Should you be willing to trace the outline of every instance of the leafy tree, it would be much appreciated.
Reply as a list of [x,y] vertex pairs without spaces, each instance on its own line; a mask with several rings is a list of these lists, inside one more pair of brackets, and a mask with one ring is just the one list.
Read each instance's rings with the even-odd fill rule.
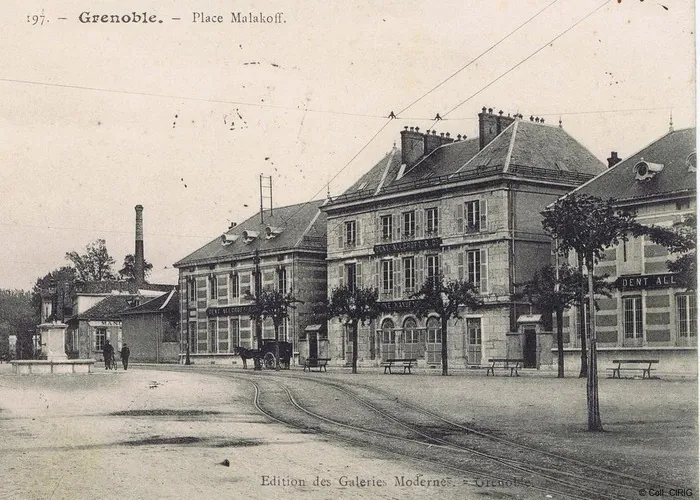
[[[124,258],[123,266],[118,272],[120,278],[129,281],[135,281],[135,258],[134,254],[127,254]],[[145,260],[144,261],[144,275],[147,279],[152,270],[153,266],[152,264]]]
[[41,310],[42,293],[46,293],[52,288],[55,290],[57,311],[53,311],[56,319],[63,320],[63,309],[68,298],[64,296],[64,290],[74,283],[77,278],[77,274],[75,268],[68,266],[62,266],[37,279],[33,287],[32,294],[32,306],[39,314]]
[[447,336],[447,323],[450,318],[459,318],[459,308],[464,307],[478,308],[483,303],[478,294],[478,290],[471,282],[463,280],[450,280],[445,282],[444,278],[440,275],[437,277],[428,279],[412,297],[417,299],[416,304],[416,315],[421,318],[426,316],[431,312],[435,312],[441,319],[441,340],[442,376],[448,375]]
[[340,321],[350,325],[352,330],[352,343],[353,347],[352,366],[352,373],[357,373],[358,337],[358,326],[371,321],[379,315],[378,292],[376,288],[350,286],[346,284],[333,288],[330,297],[322,308],[328,318],[339,318]]
[[290,310],[296,308],[295,304],[303,302],[294,297],[291,293],[285,294],[276,290],[263,290],[255,300],[255,313],[256,317],[272,319],[275,331],[275,337],[276,343],[275,347],[276,369],[280,370],[279,357],[279,329],[283,322],[290,315]]
[[697,233],[697,219],[695,213],[687,216],[681,221],[675,223],[671,229],[657,226],[643,227],[638,231],[649,236],[653,242],[666,247],[670,253],[679,255],[676,259],[666,261],[669,271],[678,275],[677,284],[689,290],[695,290],[697,286],[697,257],[696,253]]
[[[543,227],[557,242],[559,253],[566,255],[573,250],[585,264],[588,272],[588,290],[593,289],[594,264],[602,255],[605,248],[626,240],[628,233],[633,233],[638,230],[639,225],[635,222],[633,214],[625,210],[615,208],[612,199],[606,201],[594,196],[573,193],[557,200],[552,207],[543,213]],[[590,293],[589,298],[590,324],[587,383],[588,431],[602,431],[598,394],[597,361],[594,294]],[[586,342],[582,330],[582,343]]]
[[32,293],[19,290],[0,290],[0,356],[9,356],[9,337],[12,333],[17,335],[17,356],[25,359],[32,356],[32,346],[31,337],[39,322],[38,311],[32,305]]
[[[555,313],[556,319],[558,362],[558,378],[564,378],[563,324],[563,313],[565,309],[573,305],[579,304],[581,293],[581,286],[585,279],[573,268],[567,264],[562,264],[558,270],[553,266],[546,266],[535,272],[532,279],[520,285],[522,289],[515,297],[526,297],[537,310],[545,314]],[[594,294],[610,296],[609,286],[604,277],[596,276],[594,280]],[[587,285],[582,294],[587,295],[588,291]]]
[[66,259],[72,263],[76,270],[79,279],[85,281],[100,281],[112,279],[116,279],[112,266],[115,264],[115,260],[109,255],[104,239],[98,239],[86,246],[84,254],[79,254],[74,251],[66,253]]

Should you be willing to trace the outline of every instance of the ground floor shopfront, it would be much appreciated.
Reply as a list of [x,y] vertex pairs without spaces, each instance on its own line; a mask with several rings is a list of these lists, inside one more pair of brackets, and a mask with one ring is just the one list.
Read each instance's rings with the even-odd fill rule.
[[[485,307],[478,311],[464,311],[459,318],[448,320],[447,335],[448,364],[455,368],[478,368],[487,364],[489,358],[502,357],[524,359],[527,368],[538,368],[542,365],[551,365],[552,333],[543,332],[538,317],[520,316],[515,332],[511,330],[511,306],[507,305]],[[358,328],[358,365],[363,366],[377,366],[384,360],[394,358],[412,358],[417,360],[419,367],[437,368],[441,366],[442,339],[440,318],[435,313],[425,318],[416,317],[409,300],[383,304],[384,312],[373,321]],[[353,351],[351,326],[336,319],[329,323],[329,357],[334,365],[348,365],[352,363]]]

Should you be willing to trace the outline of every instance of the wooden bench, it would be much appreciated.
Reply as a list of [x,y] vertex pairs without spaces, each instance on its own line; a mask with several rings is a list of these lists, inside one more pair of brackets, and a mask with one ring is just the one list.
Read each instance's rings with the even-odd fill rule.
[[304,362],[304,366],[303,371],[309,370],[310,371],[314,368],[318,368],[319,372],[323,371],[327,371],[327,364],[330,358],[306,358]]
[[515,376],[519,376],[518,371],[524,361],[523,359],[513,358],[491,358],[488,360],[491,365],[487,367],[487,377],[491,372],[491,375],[495,376],[495,368],[502,368],[506,370],[510,368],[510,374],[511,378],[515,373]]
[[[642,370],[642,378],[651,378],[652,365],[660,363],[658,359],[628,359],[624,360],[613,360],[612,362],[618,366],[608,368],[606,369],[613,372],[610,378],[621,378],[621,371],[627,371]],[[640,366],[627,366],[623,367],[622,365],[635,365],[635,364]]]
[[389,373],[390,374],[392,373],[391,368],[399,366],[403,368],[403,374],[405,374],[408,370],[408,374],[411,374],[411,368],[416,365],[418,359],[408,358],[391,358],[383,361],[381,365],[384,369],[385,374]]

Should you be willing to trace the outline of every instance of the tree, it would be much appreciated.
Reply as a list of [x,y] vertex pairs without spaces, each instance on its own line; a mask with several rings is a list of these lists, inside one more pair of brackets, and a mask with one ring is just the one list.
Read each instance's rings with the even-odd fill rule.
[[[583,294],[588,295],[587,281],[573,268],[567,264],[563,264],[557,269],[553,266],[546,266],[535,272],[532,279],[522,284],[516,285],[523,288],[516,296],[518,298],[526,297],[537,310],[545,314],[555,313],[556,319],[558,360],[558,378],[564,378],[563,324],[563,313],[566,308],[580,303],[581,289],[582,282],[586,284]],[[604,277],[595,276],[594,281],[594,294],[610,296],[608,284]]]
[[112,279],[117,279],[112,268],[116,261],[109,255],[104,239],[98,239],[86,246],[84,254],[79,254],[74,251],[66,253],[66,259],[70,261],[75,268],[79,279],[85,281],[100,281]]
[[475,308],[481,305],[482,301],[478,296],[479,291],[472,282],[461,280],[452,280],[445,282],[443,276],[439,276],[426,280],[422,286],[412,297],[416,299],[416,315],[420,318],[426,317],[431,312],[435,312],[441,319],[441,342],[442,376],[448,375],[447,336],[447,323],[450,318],[459,318],[459,307],[468,307]]
[[39,322],[38,310],[33,307],[31,293],[19,290],[0,290],[0,357],[9,355],[9,336],[13,334],[17,335],[17,356],[21,358],[32,357],[32,333],[36,330],[36,326]]
[[676,223],[670,228],[656,226],[642,227],[639,232],[648,235],[653,242],[666,247],[671,254],[680,254],[676,259],[666,261],[669,271],[677,274],[677,284],[689,290],[695,290],[697,286],[697,257],[696,253],[697,233],[697,219],[695,213],[687,216],[681,221]]
[[55,295],[53,303],[58,310],[52,312],[56,319],[63,320],[63,309],[66,305],[65,290],[76,281],[77,275],[75,268],[68,266],[62,266],[37,279],[32,290],[32,303],[34,310],[40,313],[42,301],[42,293],[47,294],[52,288]]
[[280,370],[279,357],[280,359],[279,346],[279,329],[285,319],[289,316],[290,310],[296,308],[295,304],[303,302],[294,297],[291,293],[283,294],[285,293],[275,290],[263,290],[255,299],[256,317],[272,319],[275,331],[275,338],[276,344],[275,346],[276,370]]
[[[549,209],[543,213],[543,227],[557,242],[557,251],[564,255],[574,250],[586,266],[588,277],[588,290],[593,289],[594,264],[602,255],[604,249],[627,239],[627,234],[637,232],[639,225],[635,222],[633,214],[625,210],[615,208],[612,199],[606,201],[593,196],[573,193],[559,200]],[[588,338],[589,343],[587,384],[588,431],[603,431],[598,398],[597,353],[596,347],[595,308],[594,294],[589,292],[590,332]],[[582,343],[584,338],[582,330]]]
[[322,308],[327,318],[338,318],[342,322],[351,326],[353,351],[352,360],[352,374],[357,373],[358,337],[358,326],[371,321],[379,315],[378,292],[375,288],[351,286],[346,284],[333,288],[330,297]]
[[[120,278],[129,281],[135,281],[135,258],[133,254],[127,254],[124,258],[123,267],[118,272]],[[154,265],[144,260],[144,276],[147,278],[150,274]]]

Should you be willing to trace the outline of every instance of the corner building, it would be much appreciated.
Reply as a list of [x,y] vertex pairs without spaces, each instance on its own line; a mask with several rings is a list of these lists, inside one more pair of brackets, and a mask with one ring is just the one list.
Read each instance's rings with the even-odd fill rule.
[[184,363],[188,345],[192,362],[237,364],[241,359],[233,355],[234,347],[257,348],[256,329],[261,329],[262,339],[275,339],[274,327],[270,319],[257,323],[250,318],[251,302],[245,298],[264,289],[273,289],[291,293],[300,301],[280,329],[280,340],[292,342],[294,351],[305,357],[312,348],[317,356],[326,356],[327,347],[325,329],[313,324],[312,307],[326,296],[326,216],[318,209],[322,202],[314,201],[308,203],[277,208],[260,213],[233,227],[201,248],[174,264],[179,270],[181,340],[179,362]]
[[[479,137],[469,138],[406,127],[401,133],[401,149],[394,148],[350,188],[321,207],[328,215],[328,290],[343,283],[378,288],[383,313],[369,325],[360,326],[358,361],[369,366],[391,357],[416,357],[421,366],[440,367],[440,320],[433,316],[422,319],[415,316],[412,296],[429,277],[442,273],[448,279],[468,279],[478,287],[485,304],[477,310],[463,310],[460,320],[448,322],[448,355],[452,367],[478,366],[490,357],[523,356],[528,368],[551,364],[551,332],[544,333],[541,326],[522,323],[531,311],[528,304],[512,301],[514,285],[528,280],[536,270],[551,262],[552,241],[542,230],[540,212],[552,201],[604,170],[604,165],[560,127],[545,125],[544,120],[503,115],[484,108],[479,115]],[[351,361],[352,355],[349,328],[335,320],[329,322],[330,357],[342,363]]]
[[[678,285],[677,275],[670,273],[666,263],[679,257],[668,253],[666,248],[655,244],[646,237],[630,237],[627,241],[607,250],[595,267],[596,274],[607,275],[614,285],[613,297],[598,300],[599,310],[595,312],[599,366],[602,371],[614,359],[659,359],[658,371],[697,376],[697,296],[694,290],[688,290]],[[580,187],[573,192],[615,200],[615,205],[635,213],[637,221],[643,224],[669,227],[696,212],[696,128],[670,132]],[[575,308],[564,318],[566,350],[565,368],[578,369],[580,365],[581,330]]]

